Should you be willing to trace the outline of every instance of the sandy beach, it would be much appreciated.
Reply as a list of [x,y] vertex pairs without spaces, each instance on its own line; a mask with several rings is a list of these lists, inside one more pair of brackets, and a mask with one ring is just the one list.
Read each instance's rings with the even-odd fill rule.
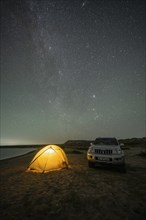
[[39,173],[29,173],[25,172],[29,163],[34,156],[35,152],[26,155],[11,159],[0,161],[0,209],[1,213],[0,216],[2,220],[9,219],[13,220],[17,219],[21,220],[34,219],[42,220],[46,219],[63,220],[83,219],[102,220],[114,219],[118,220],[122,219],[129,220],[141,220],[145,219],[146,213],[146,189],[145,185],[146,181],[146,158],[142,157],[138,155],[142,149],[138,147],[125,149],[126,158],[127,172],[122,174],[118,169],[108,168],[102,168],[98,167],[93,169],[87,167],[86,151],[82,150],[78,151],[74,151],[65,149],[71,168],[59,171],[55,171],[43,174]]

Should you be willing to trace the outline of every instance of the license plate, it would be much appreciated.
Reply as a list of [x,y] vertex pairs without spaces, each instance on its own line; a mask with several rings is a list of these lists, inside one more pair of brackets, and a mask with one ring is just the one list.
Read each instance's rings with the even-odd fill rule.
[[98,160],[103,161],[109,161],[109,158],[103,157],[98,157]]

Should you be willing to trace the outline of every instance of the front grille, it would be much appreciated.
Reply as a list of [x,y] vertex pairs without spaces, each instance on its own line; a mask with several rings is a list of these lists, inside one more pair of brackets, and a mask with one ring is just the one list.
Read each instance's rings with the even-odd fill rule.
[[107,155],[111,155],[112,154],[112,150],[106,149],[107,150],[95,149],[95,153],[98,154]]

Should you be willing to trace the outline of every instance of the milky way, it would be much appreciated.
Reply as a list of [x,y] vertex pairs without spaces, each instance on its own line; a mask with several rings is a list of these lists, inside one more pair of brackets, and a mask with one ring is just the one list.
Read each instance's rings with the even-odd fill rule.
[[1,0],[1,144],[31,144],[54,143],[62,143],[69,139],[84,139],[89,140],[94,139],[99,136],[113,136],[120,138],[141,137],[145,136],[145,11],[145,0],[124,0],[120,1],[112,0],[83,0],[70,0],[72,1],[58,0],[24,0]]

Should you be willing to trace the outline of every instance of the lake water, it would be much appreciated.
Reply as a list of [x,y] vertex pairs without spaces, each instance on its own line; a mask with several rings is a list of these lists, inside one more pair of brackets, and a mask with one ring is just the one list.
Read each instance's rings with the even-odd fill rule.
[[9,147],[11,148],[6,147],[8,148],[2,148],[1,146],[0,151],[0,160],[6,159],[18,156],[25,154],[34,150],[36,150],[36,148],[15,148]]

